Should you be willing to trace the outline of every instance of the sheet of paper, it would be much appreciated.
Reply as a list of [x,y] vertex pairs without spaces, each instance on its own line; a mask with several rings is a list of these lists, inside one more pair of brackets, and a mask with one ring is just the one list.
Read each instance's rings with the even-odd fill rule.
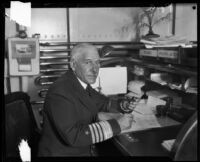
[[137,113],[145,115],[151,115],[155,114],[154,111],[155,113],[155,108],[153,107],[148,106],[146,103],[141,103],[141,102],[135,107],[134,111]]
[[144,130],[152,128],[162,127],[175,125],[179,125],[180,123],[168,117],[160,118],[159,118],[155,116],[156,112],[156,106],[159,105],[165,105],[166,103],[165,101],[158,98],[152,97],[153,96],[148,96],[148,98],[147,102],[145,102],[142,100],[140,100],[140,101],[132,113],[135,121],[132,124],[131,128],[121,132],[124,133],[125,133],[137,131]]
[[147,115],[151,115],[155,114],[157,104],[158,105],[165,105],[166,103],[167,102],[163,100],[155,97],[149,96],[148,95],[148,99],[147,101],[141,100],[140,101],[136,107],[135,107],[134,111],[139,113],[140,114]]
[[154,108],[158,105],[165,105],[166,103],[167,102],[163,100],[152,96],[148,96],[147,105],[150,107]]
[[154,114],[152,115],[144,115],[134,112],[133,113],[135,122],[133,122],[131,128],[127,130],[121,132],[124,133],[135,131],[143,130],[151,128],[161,127],[161,126],[158,121],[156,116]]
[[172,151],[171,150],[175,142],[175,139],[171,139],[169,140],[165,140],[162,142],[162,146],[168,150],[168,151]]
[[127,93],[127,68],[125,67],[107,67],[105,68],[100,68],[99,74],[97,78],[95,83],[91,86],[94,88],[98,90],[98,87],[101,87],[101,93],[105,94],[106,95],[123,94]]
[[135,122],[134,120],[130,129],[126,130],[125,130],[121,132],[122,134],[125,133],[131,132],[140,131],[148,129],[163,127],[176,125],[180,125],[181,123],[172,119],[168,117],[160,118],[156,117],[154,114],[146,115],[138,113],[133,111],[132,113],[134,117]]
[[31,71],[32,68],[31,64],[19,64],[18,66],[18,70],[21,71]]

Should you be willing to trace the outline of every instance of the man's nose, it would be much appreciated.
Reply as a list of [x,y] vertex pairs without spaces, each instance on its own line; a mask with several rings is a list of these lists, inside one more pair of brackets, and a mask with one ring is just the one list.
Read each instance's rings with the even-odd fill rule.
[[96,74],[99,70],[99,65],[98,65],[95,63],[93,63],[92,68],[92,69]]

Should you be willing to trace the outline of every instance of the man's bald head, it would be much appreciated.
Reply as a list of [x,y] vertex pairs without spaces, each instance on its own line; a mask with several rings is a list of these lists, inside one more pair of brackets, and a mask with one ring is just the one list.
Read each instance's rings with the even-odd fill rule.
[[77,58],[78,58],[82,55],[83,55],[89,51],[87,50],[93,50],[97,52],[98,54],[98,52],[97,48],[93,45],[88,43],[81,43],[75,46],[74,47],[71,52],[71,60],[77,60]]
[[78,45],[77,45],[72,49],[71,54],[70,64],[71,68],[79,79],[83,81],[84,83],[89,84],[93,84],[95,81],[97,77],[99,71],[100,65],[100,60],[98,51],[96,47],[90,44],[86,43],[82,43]]

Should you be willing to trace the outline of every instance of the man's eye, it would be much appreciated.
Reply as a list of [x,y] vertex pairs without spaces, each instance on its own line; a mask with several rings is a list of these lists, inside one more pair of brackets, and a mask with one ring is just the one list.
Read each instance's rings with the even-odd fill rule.
[[89,64],[91,63],[91,61],[87,61],[84,63]]
[[96,64],[99,65],[100,65],[100,61],[97,61]]

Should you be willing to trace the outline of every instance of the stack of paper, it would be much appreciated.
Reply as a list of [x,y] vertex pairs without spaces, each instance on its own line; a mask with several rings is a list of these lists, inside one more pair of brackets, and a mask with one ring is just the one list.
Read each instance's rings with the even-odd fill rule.
[[145,43],[146,48],[161,47],[176,47],[180,46],[185,47],[192,47],[192,44],[184,37],[177,36],[172,35],[168,36],[162,36],[155,38],[147,38],[149,39],[145,38],[144,38],[139,41]]

